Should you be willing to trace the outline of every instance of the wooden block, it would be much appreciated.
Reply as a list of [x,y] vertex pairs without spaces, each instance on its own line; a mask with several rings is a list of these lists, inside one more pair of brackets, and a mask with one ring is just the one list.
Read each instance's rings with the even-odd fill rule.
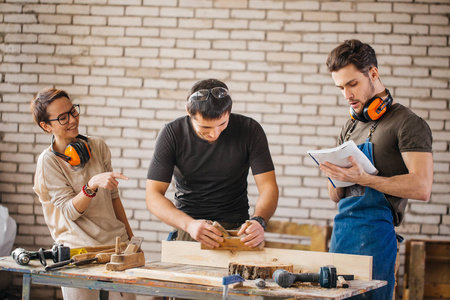
[[111,257],[111,262],[106,264],[106,269],[110,271],[120,271],[132,268],[140,267],[145,265],[145,257],[143,252],[137,252],[139,253],[125,254],[113,254]]
[[230,262],[243,262],[247,261],[258,262],[275,262],[288,263],[292,264],[295,272],[299,272],[299,270],[306,269],[312,272],[319,272],[321,266],[332,265],[336,266],[338,274],[353,274],[357,280],[372,280],[372,256],[341,254],[322,252],[270,248],[265,248],[260,251],[225,251],[201,250],[200,243],[196,242],[172,241],[162,241],[161,261],[164,262],[228,268]]
[[221,245],[220,246],[216,248],[212,248],[205,245],[201,244],[201,249],[214,250],[218,250],[239,251],[261,251],[264,247],[264,242],[263,242],[259,245],[256,247],[251,247],[247,246],[239,240],[245,235],[239,236],[237,236],[238,230],[228,230],[227,232],[228,236],[223,236],[224,240],[225,241],[218,243]]
[[293,272],[293,265],[285,263],[269,262],[264,263],[262,262],[229,262],[228,274],[231,275],[237,274],[247,280],[254,280],[260,278],[264,279],[271,278],[274,272],[279,269],[283,269],[289,272]]
[[227,237],[230,236],[226,229],[219,223],[216,221],[214,221],[212,225],[218,229],[220,231],[221,231],[223,237]]

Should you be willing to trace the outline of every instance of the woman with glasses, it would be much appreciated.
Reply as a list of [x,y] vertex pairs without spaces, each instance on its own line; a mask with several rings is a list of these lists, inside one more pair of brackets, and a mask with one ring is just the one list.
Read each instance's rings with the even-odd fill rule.
[[[39,92],[31,102],[31,110],[35,123],[44,131],[52,135],[52,144],[42,152],[38,159],[36,170],[34,189],[42,204],[45,221],[55,242],[62,243],[66,246],[77,247],[114,244],[117,236],[123,241],[130,240],[133,234],[120,199],[118,189],[118,179],[129,180],[126,176],[118,172],[113,172],[111,165],[111,153],[105,142],[99,138],[79,135],[80,107],[76,104],[72,104],[68,94],[62,90],[50,88],[45,88]],[[98,298],[99,291],[62,287],[64,299],[94,299]],[[111,293],[111,299],[134,299],[136,295],[128,294],[123,297],[118,293]]]
[[[246,235],[240,240],[250,247],[257,247],[264,239],[264,230],[267,222],[276,209],[278,198],[278,188],[276,183],[274,167],[271,157],[266,136],[260,124],[251,118],[242,115],[231,113],[232,101],[228,88],[223,82],[215,79],[198,81],[190,90],[186,105],[187,115],[171,122],[162,129],[158,136],[153,157],[148,170],[146,193],[147,208],[161,220],[176,229],[177,240],[185,240],[198,241],[209,247],[218,247],[223,240],[221,232],[213,226],[211,221],[217,221],[227,230],[241,228],[237,235]],[[259,194],[252,217],[249,216],[249,200],[247,194],[247,179],[250,167],[254,177]],[[165,195],[173,175],[176,183],[175,206]],[[170,237],[175,237],[175,231]]]

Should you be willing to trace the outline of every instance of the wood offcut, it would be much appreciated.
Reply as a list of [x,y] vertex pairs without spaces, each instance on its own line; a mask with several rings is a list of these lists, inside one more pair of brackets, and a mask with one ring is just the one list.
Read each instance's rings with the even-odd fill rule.
[[241,276],[247,280],[254,280],[259,278],[264,279],[270,279],[273,273],[278,269],[284,269],[289,272],[293,272],[293,265],[288,263],[272,262],[230,262],[228,270],[229,275],[232,275],[236,274]]

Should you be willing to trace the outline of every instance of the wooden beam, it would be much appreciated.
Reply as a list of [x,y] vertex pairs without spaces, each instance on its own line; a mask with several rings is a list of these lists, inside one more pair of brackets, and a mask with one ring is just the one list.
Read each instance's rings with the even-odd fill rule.
[[127,270],[125,274],[131,276],[177,282],[206,285],[211,286],[223,286],[222,278],[228,274],[228,270],[201,266],[194,266],[175,264],[170,264],[159,262],[147,262],[146,266]]
[[425,242],[421,241],[411,241],[411,252],[410,256],[408,285],[409,289],[409,300],[418,300],[423,299],[424,294],[425,266]]
[[228,268],[230,262],[260,262],[264,263],[271,262],[291,263],[294,267],[294,272],[298,272],[301,270],[308,270],[311,272],[319,272],[320,266],[333,265],[336,267],[338,274],[351,274],[355,275],[355,279],[362,280],[372,280],[372,256],[353,255],[322,252],[269,248],[265,248],[261,251],[230,251],[208,250],[201,250],[200,243],[196,242],[172,241],[162,241],[162,245],[161,262],[217,267],[222,268]]

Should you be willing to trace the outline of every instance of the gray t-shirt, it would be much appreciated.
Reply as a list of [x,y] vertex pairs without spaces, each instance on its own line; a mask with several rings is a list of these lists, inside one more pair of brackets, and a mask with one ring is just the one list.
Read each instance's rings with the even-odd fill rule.
[[120,236],[123,242],[128,240],[125,225],[116,217],[112,203],[112,199],[119,198],[118,189],[108,190],[99,188],[96,195],[83,213],[79,213],[74,206],[72,200],[81,191],[83,186],[95,175],[105,172],[112,172],[110,149],[102,139],[94,137],[89,137],[89,143],[91,150],[91,158],[82,170],[74,171],[68,163],[51,152],[51,147],[44,150],[38,158],[35,177],[34,190],[38,196],[43,208],[44,217],[54,241],[62,243],[66,246],[75,247],[114,244],[116,236]]
[[[373,146],[373,153],[374,165],[379,170],[378,176],[389,177],[400,175],[407,174],[408,170],[401,155],[402,152],[432,152],[432,133],[427,123],[408,108],[397,103],[392,105],[382,117],[379,122],[371,138]],[[385,195],[393,209],[394,225],[398,226],[404,218],[404,213],[408,200],[390,195]],[[364,143],[374,122],[362,123],[364,122],[358,122],[350,137],[357,145]],[[339,144],[342,144],[347,133],[351,128],[353,123],[350,119],[344,126],[339,137]]]
[[274,167],[271,157],[266,136],[260,124],[251,118],[236,114],[230,114],[229,124],[219,137],[217,141],[212,144],[202,139],[194,132],[189,115],[179,118],[166,125],[161,131],[158,136],[153,157],[149,166],[147,179],[169,183],[174,175],[176,186],[175,200],[177,208],[196,219],[205,219],[222,222],[241,223],[248,219],[248,213],[249,207],[247,195],[247,179],[250,166],[254,175],[272,171]]

